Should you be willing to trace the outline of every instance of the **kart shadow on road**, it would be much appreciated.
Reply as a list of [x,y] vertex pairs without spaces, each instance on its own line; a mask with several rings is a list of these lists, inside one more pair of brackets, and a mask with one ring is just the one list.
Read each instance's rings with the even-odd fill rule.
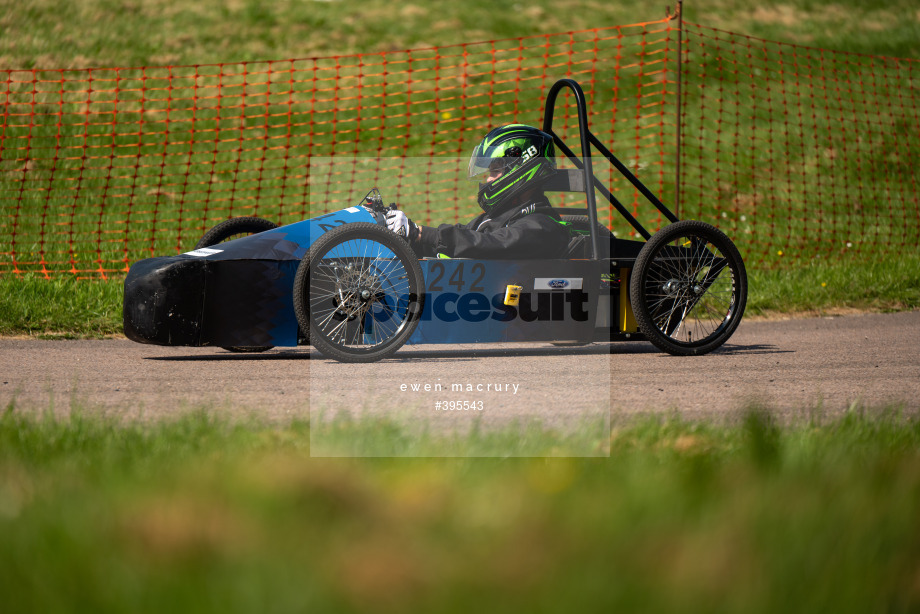
[[[422,360],[441,361],[445,360],[458,361],[495,357],[548,357],[620,354],[654,353],[659,351],[649,344],[639,343],[619,343],[609,344],[597,343],[585,346],[558,346],[546,345],[532,346],[508,345],[500,347],[476,347],[452,349],[441,347],[437,349],[419,349],[409,346],[381,362],[410,362]],[[202,361],[266,361],[289,360],[310,360],[333,361],[314,349],[296,348],[273,350],[262,353],[234,353],[215,348],[206,353],[178,355],[150,356],[144,359],[169,362]]]
[[795,350],[787,349],[781,349],[774,345],[764,344],[757,344],[737,345],[727,343],[720,348],[712,352],[712,354],[745,355],[779,354],[790,353],[795,353]]
[[[484,347],[449,349],[417,349],[410,346],[402,349],[398,353],[381,362],[450,361],[469,361],[483,358],[588,356],[609,354],[620,356],[656,354],[669,358],[680,358],[662,352],[649,343],[618,342],[609,344],[597,343],[585,346],[520,346]],[[251,354],[228,352],[215,348],[207,353],[165,356],[149,356],[144,359],[169,362],[204,361],[208,362],[231,361],[255,361],[310,360],[333,361],[315,350],[301,347],[297,349],[283,349]],[[794,350],[780,349],[773,345],[761,344],[736,345],[727,344],[711,353],[714,355],[749,355],[794,353]]]
[[[418,350],[410,348],[402,350],[391,358],[387,359],[388,362],[410,362],[420,360],[443,361],[453,361],[474,360],[482,358],[509,357],[547,357],[603,355],[620,352],[626,349],[625,344],[605,344],[599,343],[585,346],[526,346],[482,347],[454,349]],[[629,349],[625,353],[658,351],[653,348],[638,344],[629,344]],[[315,357],[322,359],[321,354]]]
[[267,361],[290,360],[309,360],[311,356],[307,348],[275,350],[260,353],[235,353],[215,348],[208,353],[179,355],[149,356],[143,359],[148,360],[171,362],[187,362],[204,361],[208,362],[231,361]]
[[[664,358],[684,358],[692,361],[692,358],[673,356],[661,351],[650,343],[617,342],[608,344],[600,343],[577,347],[540,346],[536,347],[515,347],[421,350],[405,349],[383,362],[409,362],[419,360],[443,361],[471,360],[494,357],[549,357],[603,355],[607,354],[621,356],[657,354]],[[779,349],[772,345],[757,344],[747,345],[726,345],[712,352],[712,355],[745,355],[795,353],[793,350]],[[312,355],[314,360],[328,360],[317,352]]]

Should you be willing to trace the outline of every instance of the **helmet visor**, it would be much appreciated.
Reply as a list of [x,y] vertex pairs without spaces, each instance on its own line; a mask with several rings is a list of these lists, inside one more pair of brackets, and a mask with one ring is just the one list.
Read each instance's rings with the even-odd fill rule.
[[482,146],[477,146],[470,160],[468,179],[482,182],[488,178],[493,180],[512,169],[521,162],[522,148],[511,140],[483,151]]

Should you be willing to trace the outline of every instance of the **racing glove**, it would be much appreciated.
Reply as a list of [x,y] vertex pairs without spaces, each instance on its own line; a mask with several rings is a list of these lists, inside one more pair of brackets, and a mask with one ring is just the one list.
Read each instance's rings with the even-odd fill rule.
[[387,228],[410,241],[416,239],[418,231],[418,226],[407,217],[404,212],[397,210],[389,210],[386,215],[386,222]]

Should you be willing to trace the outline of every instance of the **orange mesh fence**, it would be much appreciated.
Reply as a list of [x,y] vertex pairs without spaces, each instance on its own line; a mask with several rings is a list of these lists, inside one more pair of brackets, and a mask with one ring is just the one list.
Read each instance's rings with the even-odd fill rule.
[[[467,220],[476,212],[475,187],[462,180],[456,165],[437,160],[464,158],[491,127],[516,121],[540,126],[546,92],[557,79],[569,76],[581,82],[588,99],[591,130],[667,204],[674,202],[680,163],[678,214],[716,223],[736,241],[750,264],[915,249],[920,232],[917,184],[920,112],[915,84],[919,63],[775,43],[684,23],[678,100],[677,21],[651,23],[426,49],[335,57],[201,66],[0,71],[0,275],[29,273],[105,277],[123,272],[138,258],[189,251],[207,228],[227,217],[255,214],[285,224],[352,204],[383,176],[399,175],[398,189],[387,200],[396,200],[416,221],[437,223]],[[644,225],[654,231],[663,220],[600,161],[594,169]],[[577,152],[575,108],[561,97],[554,126]],[[605,207],[598,216],[622,237],[632,231]],[[311,182],[311,165],[340,160],[321,182]]]
[[773,265],[785,260],[801,263],[821,259],[916,252],[920,237],[920,107],[920,62],[831,51],[760,40],[684,22],[681,118],[681,171],[680,216],[716,222],[738,244],[750,264]]
[[[0,134],[0,275],[28,273],[105,277],[123,272],[138,258],[189,251],[208,227],[231,216],[256,215],[284,224],[352,204],[374,185],[375,174],[405,172],[404,188],[395,196],[418,222],[455,222],[473,215],[476,189],[458,176],[456,165],[438,166],[437,157],[467,157],[489,128],[512,121],[541,125],[545,93],[558,78],[570,77],[580,81],[590,101],[592,130],[633,162],[656,191],[671,189],[672,139],[675,111],[665,103],[674,94],[666,63],[673,63],[674,23],[662,22],[417,50],[336,57],[220,65],[69,70],[0,70],[0,102],[4,106]],[[336,180],[311,185],[309,170],[313,159],[350,159],[351,164],[336,165]],[[561,99],[555,124],[562,134],[577,134],[576,108]],[[422,173],[399,162],[407,157],[434,157]],[[632,191],[621,187],[623,202],[636,204]],[[609,212],[600,216],[612,225]]]

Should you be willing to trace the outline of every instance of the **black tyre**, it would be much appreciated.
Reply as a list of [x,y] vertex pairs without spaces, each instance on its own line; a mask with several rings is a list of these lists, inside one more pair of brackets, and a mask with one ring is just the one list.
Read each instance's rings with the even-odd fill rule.
[[[560,219],[567,224],[571,238],[567,249],[563,257],[571,259],[591,258],[590,222],[588,216],[578,215],[562,215]],[[609,256],[610,243],[613,237],[611,231],[602,224],[598,223],[597,227],[599,239],[600,258],[605,258]]]
[[633,269],[630,284],[630,296],[635,317],[641,332],[659,349],[674,355],[703,355],[719,347],[734,333],[743,315],[747,297],[747,276],[740,253],[730,239],[715,227],[700,221],[687,220],[675,223],[654,234],[640,252]]
[[[560,215],[561,219],[568,224],[570,229],[579,234],[590,235],[590,221],[588,216],[580,215]],[[611,231],[601,223],[597,223],[598,232],[600,237],[609,239],[612,235]]]
[[[263,218],[255,217],[239,217],[226,220],[216,225],[206,232],[196,245],[195,249],[210,247],[226,241],[270,230],[279,227],[275,223]],[[240,353],[259,353],[272,349],[273,346],[231,346],[222,348],[231,352]]]
[[296,273],[293,293],[295,314],[302,331],[310,337],[313,346],[326,356],[342,362],[374,362],[389,356],[399,349],[415,330],[424,304],[424,280],[417,257],[406,241],[381,225],[369,223],[352,223],[329,231],[318,238],[301,262]]
[[205,233],[196,245],[195,249],[210,247],[229,240],[258,233],[277,228],[277,224],[266,219],[257,217],[239,217],[226,220],[213,227]]

